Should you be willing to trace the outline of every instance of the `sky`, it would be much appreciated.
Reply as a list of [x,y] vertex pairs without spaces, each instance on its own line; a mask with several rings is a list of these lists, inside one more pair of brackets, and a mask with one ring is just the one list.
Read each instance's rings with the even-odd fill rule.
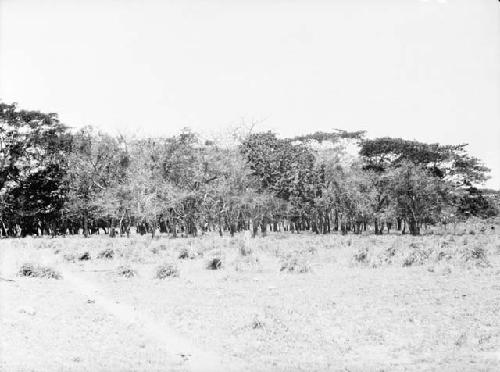
[[243,123],[257,123],[255,130],[273,130],[283,137],[339,128],[347,130],[366,130],[369,138],[388,136],[441,144],[469,143],[469,152],[482,160],[492,171],[488,187],[500,189],[500,3],[495,0],[295,0],[205,0],[164,1],[154,0],[0,0],[0,99],[7,103],[16,102],[23,108],[57,113],[63,122],[74,127],[92,125],[107,131],[151,135],[173,135],[186,126],[198,132],[219,130]]

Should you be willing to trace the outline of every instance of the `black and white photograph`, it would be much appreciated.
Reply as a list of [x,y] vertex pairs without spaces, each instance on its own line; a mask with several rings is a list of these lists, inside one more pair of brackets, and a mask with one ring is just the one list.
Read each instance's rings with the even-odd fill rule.
[[500,0],[0,0],[0,372],[285,372],[500,371]]

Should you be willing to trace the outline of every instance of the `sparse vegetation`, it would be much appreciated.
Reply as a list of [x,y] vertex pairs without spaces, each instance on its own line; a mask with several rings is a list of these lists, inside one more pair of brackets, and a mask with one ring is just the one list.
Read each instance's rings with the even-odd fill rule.
[[284,259],[281,263],[280,271],[284,271],[292,273],[307,273],[311,272],[311,266],[309,262],[305,258],[301,256],[291,256]]
[[118,275],[127,278],[131,278],[137,276],[137,272],[128,266],[119,266],[118,268],[117,266],[116,272]]
[[165,279],[171,277],[179,277],[180,273],[178,267],[173,263],[165,263],[161,265],[160,265],[155,269],[155,273],[154,278],[159,279]]
[[[244,249],[242,233],[231,239],[207,234],[202,238],[170,239],[166,250],[153,255],[150,249],[158,245],[148,237],[118,238],[109,243],[109,239],[80,239],[71,237],[52,240],[52,250],[60,250],[60,256],[46,255],[40,248],[44,239],[0,241],[12,244],[12,252],[23,255],[23,262],[40,262],[41,257],[57,262],[65,255],[77,262],[83,251],[93,258],[102,258],[77,265],[65,263],[66,269],[106,290],[110,297],[122,305],[129,304],[159,319],[184,324],[198,336],[232,352],[228,339],[251,345],[256,339],[275,359],[284,352],[283,342],[300,356],[303,343],[297,341],[296,334],[302,334],[313,342],[306,347],[321,353],[332,352],[324,347],[331,339],[318,329],[334,326],[337,341],[350,339],[362,348],[383,337],[387,345],[400,345],[401,338],[411,339],[415,332],[425,332],[431,339],[421,341],[426,350],[455,350],[463,328],[481,330],[460,344],[460,349],[469,353],[473,344],[470,340],[483,340],[481,347],[493,347],[498,340],[487,330],[500,327],[496,316],[498,291],[497,287],[500,258],[500,239],[494,230],[475,227],[476,235],[462,234],[470,229],[460,225],[453,229],[435,229],[433,235],[428,234],[418,237],[387,234],[380,236],[369,235],[287,234],[269,233],[266,238],[258,237],[249,241],[251,251]],[[449,337],[435,336],[430,325],[420,319],[431,319],[432,324],[442,324],[456,333]],[[50,277],[56,275],[28,264],[20,275]],[[57,290],[49,280],[41,282],[25,280],[22,285],[41,285],[50,293]],[[271,357],[259,352],[260,347],[252,349],[268,368]],[[317,358],[311,357],[311,367],[328,370]],[[99,298],[83,298],[85,306],[100,303]],[[361,318],[367,327],[351,328]],[[192,260],[193,254],[203,253],[204,260]],[[44,313],[38,304],[34,306],[37,316]],[[0,285],[13,285],[3,281],[9,276],[2,274]],[[389,327],[396,330],[387,335],[383,330]],[[465,314],[476,314],[477,321]],[[394,313],[386,312],[389,303]],[[408,320],[400,314],[412,314]],[[479,324],[492,324],[485,328]]]
[[353,261],[357,263],[367,263],[368,261],[369,249],[366,247],[360,247],[355,250],[353,254]]
[[62,275],[53,269],[53,268],[41,265],[38,265],[30,263],[24,263],[20,268],[18,272],[18,276],[23,277],[37,278],[54,279],[58,280],[62,279]]
[[100,251],[97,257],[97,258],[102,259],[113,259],[114,255],[114,250],[110,248],[103,249],[105,250]]
[[185,247],[180,250],[178,257],[180,259],[194,259],[196,256],[192,250],[191,247]]

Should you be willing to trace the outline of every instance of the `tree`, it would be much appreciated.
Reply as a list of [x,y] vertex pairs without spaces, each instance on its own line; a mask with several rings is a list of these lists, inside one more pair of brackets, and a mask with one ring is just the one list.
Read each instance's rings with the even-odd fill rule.
[[422,223],[427,222],[433,223],[437,220],[446,201],[446,197],[447,189],[446,184],[443,183],[426,168],[422,166],[417,166],[410,162],[403,162],[398,167],[391,171],[390,178],[390,187],[396,207],[399,213],[404,219],[408,221],[409,230],[412,235],[419,235]]
[[91,217],[96,217],[103,206],[101,197],[106,190],[117,182],[123,175],[123,170],[128,164],[127,155],[117,139],[103,133],[95,131],[92,127],[85,127],[76,133],[73,137],[71,152],[68,157],[68,166],[66,180],[68,187],[68,195],[66,205],[67,212],[72,216],[77,218],[81,217],[83,221],[83,231],[86,238],[89,233],[89,221]]
[[64,166],[70,138],[66,127],[59,120],[56,114],[51,113],[47,114],[37,111],[19,110],[15,104],[0,103],[0,216],[4,235],[8,230],[13,231],[13,225],[17,224],[20,228],[23,235],[38,232],[35,226],[54,224],[54,218],[58,217],[55,211],[62,193],[60,179],[65,170]]

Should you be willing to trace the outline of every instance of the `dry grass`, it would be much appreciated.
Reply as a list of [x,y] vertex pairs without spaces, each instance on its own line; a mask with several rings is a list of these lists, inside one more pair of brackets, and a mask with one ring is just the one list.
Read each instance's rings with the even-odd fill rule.
[[163,264],[158,266],[155,270],[154,278],[163,280],[172,277],[179,277],[180,273],[178,268],[176,264],[172,263],[165,263]]
[[105,248],[104,250],[100,251],[97,257],[99,259],[113,259],[114,255],[114,250],[110,248]]
[[[161,239],[151,242],[149,237],[107,239],[102,237],[54,239],[50,244],[40,244],[44,239],[14,240],[10,243],[24,262],[39,262],[36,250],[58,250],[60,254],[51,256],[72,270],[87,270],[86,278],[95,282],[115,301],[129,304],[167,323],[210,349],[242,358],[258,370],[386,370],[459,370],[464,366],[473,366],[472,370],[498,370],[498,361],[489,357],[500,350],[500,286],[500,236],[497,229],[459,226],[416,237],[396,234],[378,236],[358,235],[268,234],[266,238],[245,239],[241,236],[220,238],[214,234],[201,238]],[[94,258],[106,250],[114,253],[113,260],[92,260],[72,265],[63,262],[63,255],[78,257],[78,252],[87,252]],[[54,284],[64,285],[67,281],[26,281],[26,285],[41,284],[49,297]],[[129,281],[116,279],[117,274],[126,277],[139,276]],[[93,269],[110,270],[112,274],[93,272]],[[82,360],[82,369],[93,370]]]
[[51,267],[40,265],[29,263],[24,263],[20,268],[17,275],[21,277],[37,278],[54,279],[58,280],[62,279],[62,275]]
[[129,278],[131,278],[137,276],[137,271],[133,269],[128,266],[118,266],[116,269],[117,276],[118,275],[122,277]]

